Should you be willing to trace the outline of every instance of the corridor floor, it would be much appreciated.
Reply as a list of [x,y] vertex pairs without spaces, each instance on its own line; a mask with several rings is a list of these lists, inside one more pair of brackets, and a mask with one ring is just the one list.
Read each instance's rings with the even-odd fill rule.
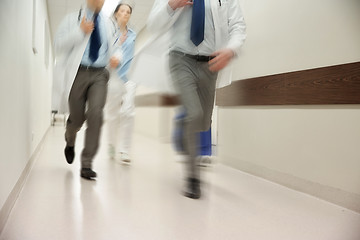
[[98,174],[97,181],[89,181],[79,178],[79,160],[84,132],[80,131],[77,140],[75,162],[71,165],[67,164],[63,155],[64,141],[64,126],[56,126],[50,128],[30,174],[2,232],[0,240],[168,240],[343,240],[360,240],[360,214],[335,205],[225,166],[217,162],[211,167],[202,169],[203,187],[203,197],[199,200],[193,200],[182,196],[181,191],[183,184],[182,163],[176,162],[176,156],[170,144],[161,143],[154,139],[135,133],[131,167],[108,159],[104,132],[103,141],[95,161],[94,169]]

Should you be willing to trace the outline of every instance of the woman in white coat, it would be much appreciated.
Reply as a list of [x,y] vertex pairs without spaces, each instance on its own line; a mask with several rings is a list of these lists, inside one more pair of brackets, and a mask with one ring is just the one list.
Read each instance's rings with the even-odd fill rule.
[[122,0],[115,9],[113,17],[116,22],[116,30],[117,40],[114,47],[123,53],[121,63],[117,69],[112,73],[109,82],[107,102],[105,107],[108,139],[108,152],[111,159],[121,160],[123,162],[130,163],[130,155],[129,157],[133,129],[135,110],[134,100],[136,85],[134,82],[129,81],[127,74],[131,64],[134,54],[136,34],[133,30],[128,27],[128,22],[134,8],[134,2],[130,0]]

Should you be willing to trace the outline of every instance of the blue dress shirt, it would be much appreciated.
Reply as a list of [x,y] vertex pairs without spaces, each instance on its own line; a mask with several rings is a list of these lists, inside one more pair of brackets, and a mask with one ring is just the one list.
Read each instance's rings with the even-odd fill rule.
[[[96,67],[105,67],[109,63],[110,57],[107,35],[106,23],[104,19],[103,20],[103,15],[99,14],[98,19],[100,32],[101,46],[99,50],[99,55],[98,59],[94,62],[91,61],[89,57],[90,47],[90,40],[88,43],[81,61],[81,65]],[[86,17],[87,21],[93,20],[94,12],[87,8],[86,11]]]
[[[122,52],[122,61],[120,65],[117,69],[117,73],[120,79],[126,82],[128,81],[127,74],[134,56],[134,52],[135,44],[136,34],[132,29],[128,29],[127,36],[126,40],[125,40],[121,46]],[[121,35],[119,33],[119,35],[114,44],[118,44],[119,39]]]

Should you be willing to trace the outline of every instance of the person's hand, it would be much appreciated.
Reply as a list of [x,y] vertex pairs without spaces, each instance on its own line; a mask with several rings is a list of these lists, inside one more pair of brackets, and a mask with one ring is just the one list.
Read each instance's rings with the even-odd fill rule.
[[117,57],[113,56],[110,58],[110,67],[115,69],[118,65],[119,65],[120,61]]
[[89,34],[92,33],[92,32],[94,28],[94,23],[91,21],[87,21],[85,17],[85,15],[82,19],[81,24],[80,22],[80,27],[85,34]]
[[169,6],[174,10],[176,10],[178,8],[185,7],[183,6],[189,5],[193,5],[193,4],[192,0],[169,0],[168,3]]
[[219,71],[227,66],[234,56],[234,51],[228,48],[225,48],[215,52],[210,56],[215,56],[215,58],[214,58],[208,62],[210,66],[209,65],[209,70],[213,72],[215,72]]

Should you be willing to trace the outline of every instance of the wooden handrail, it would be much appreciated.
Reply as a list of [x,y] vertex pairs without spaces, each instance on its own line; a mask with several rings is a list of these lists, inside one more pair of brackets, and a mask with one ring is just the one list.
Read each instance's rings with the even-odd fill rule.
[[[240,106],[263,105],[317,105],[340,104],[360,104],[360,61],[354,63],[344,64],[319,68],[259,77],[239,81],[235,81],[230,85],[216,91],[216,105],[221,106]],[[136,106],[175,106],[179,104],[178,96],[159,94],[150,94],[137,96],[135,100]]]
[[217,90],[216,106],[235,106],[258,105],[284,105],[333,104],[360,104],[360,62],[325,67],[306,70],[266,76],[237,81],[226,87]]

